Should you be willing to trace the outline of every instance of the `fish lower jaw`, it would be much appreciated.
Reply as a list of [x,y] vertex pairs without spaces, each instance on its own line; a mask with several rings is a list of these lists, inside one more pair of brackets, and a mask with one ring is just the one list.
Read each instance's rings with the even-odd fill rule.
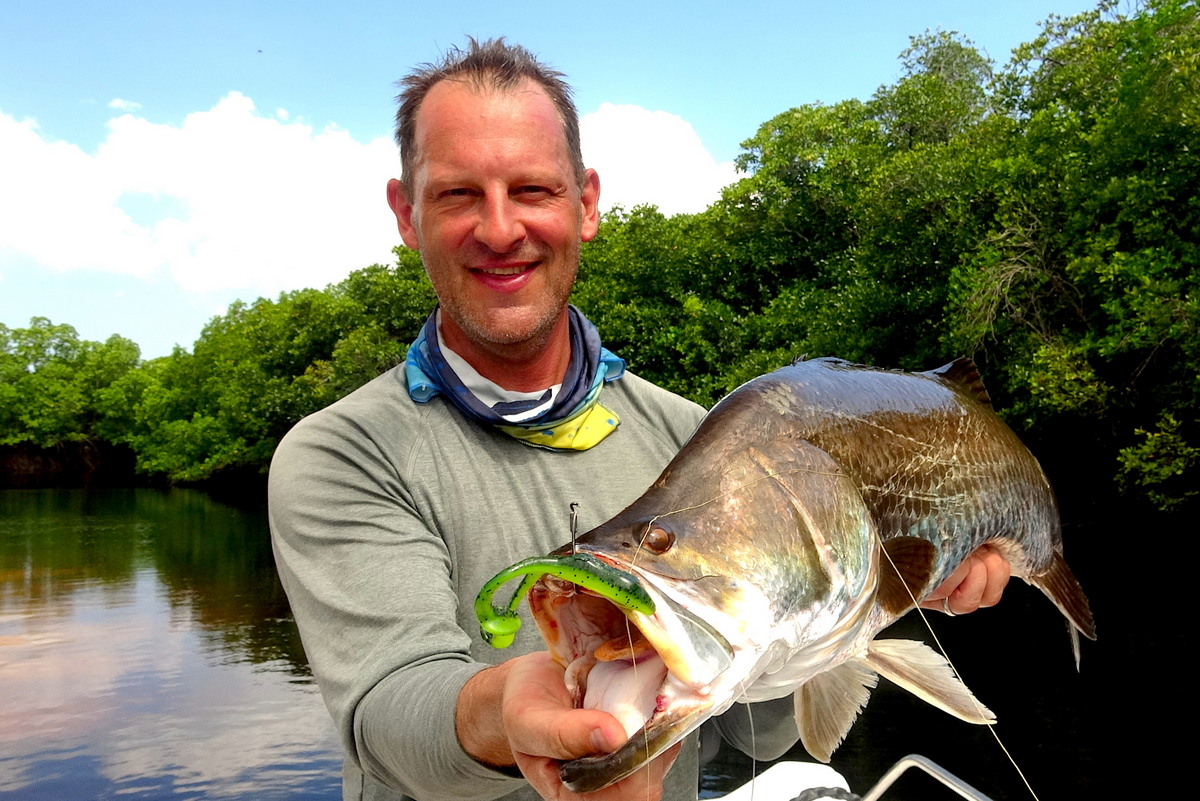
[[680,741],[713,712],[711,699],[701,696],[687,698],[671,696],[668,685],[677,684],[668,679],[664,684],[663,693],[656,696],[654,709],[645,721],[631,732],[625,744],[612,753],[573,760],[560,764],[560,778],[568,789],[576,793],[587,793],[599,790],[627,777]]

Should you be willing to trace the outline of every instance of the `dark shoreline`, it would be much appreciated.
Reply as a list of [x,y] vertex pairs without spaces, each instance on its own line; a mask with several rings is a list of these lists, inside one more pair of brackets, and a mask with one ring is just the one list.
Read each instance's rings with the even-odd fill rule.
[[95,487],[137,487],[158,485],[153,479],[136,474],[136,453],[126,445],[114,445],[104,442],[79,441],[58,444],[47,449],[25,444],[0,447],[0,489],[86,488]]
[[224,470],[202,482],[171,482],[163,474],[148,475],[136,471],[136,453],[129,446],[106,443],[74,442],[60,444],[50,448],[40,448],[27,445],[0,446],[0,489],[115,489],[188,487],[202,490],[224,503],[239,506],[266,502],[266,473],[255,467],[232,468]]

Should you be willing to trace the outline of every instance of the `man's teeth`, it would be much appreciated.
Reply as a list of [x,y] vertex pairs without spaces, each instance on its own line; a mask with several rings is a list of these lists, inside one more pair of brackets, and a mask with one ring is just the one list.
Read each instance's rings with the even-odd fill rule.
[[511,266],[509,267],[483,268],[482,272],[493,275],[512,275],[520,273],[527,269],[527,266]]

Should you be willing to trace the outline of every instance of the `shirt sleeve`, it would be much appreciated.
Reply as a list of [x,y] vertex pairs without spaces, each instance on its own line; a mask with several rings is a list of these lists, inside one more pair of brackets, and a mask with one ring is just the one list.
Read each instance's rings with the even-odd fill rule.
[[474,761],[460,746],[453,727],[458,693],[470,677],[486,666],[469,657],[469,636],[456,624],[457,599],[452,585],[450,559],[445,542],[420,518],[395,466],[396,453],[386,454],[365,428],[349,416],[325,412],[301,422],[282,442],[272,462],[269,486],[270,524],[276,560],[315,676],[350,760],[371,777],[408,795],[425,799],[488,799],[504,795],[525,784]]
[[772,761],[782,756],[795,745],[799,738],[795,717],[793,696],[790,694],[782,698],[750,704],[736,703],[711,722],[724,740],[739,750],[758,761]]

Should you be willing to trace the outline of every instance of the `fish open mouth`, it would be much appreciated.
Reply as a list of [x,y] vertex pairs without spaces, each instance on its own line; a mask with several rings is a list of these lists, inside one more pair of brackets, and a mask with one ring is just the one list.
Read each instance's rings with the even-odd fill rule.
[[[713,682],[733,663],[734,650],[723,636],[654,584],[668,580],[631,569],[603,555],[583,552],[531,558],[505,569],[485,585],[474,603],[484,639],[500,649],[511,643],[521,623],[515,609],[528,592],[532,614],[552,655],[565,669],[565,680],[576,707],[602,710],[616,717],[629,737],[623,746],[611,754],[573,760],[562,765],[560,773],[565,785],[574,792],[592,792],[628,776],[683,738],[714,712]],[[520,575],[523,579],[505,608],[492,605],[492,597],[499,587]]]
[[530,608],[550,651],[565,669],[565,680],[576,707],[608,712],[625,728],[627,743],[611,754],[573,760],[562,765],[560,773],[565,785],[574,792],[591,792],[626,777],[682,739],[713,712],[712,681],[732,663],[733,649],[720,634],[651,586],[648,591],[655,603],[651,615],[619,604],[592,589],[547,574],[530,589]]
[[638,626],[615,604],[592,591],[554,577],[543,577],[530,592],[531,609],[552,654],[565,668],[565,680],[576,707],[603,710],[618,718],[630,738],[668,704],[666,681],[669,670],[662,656]]

